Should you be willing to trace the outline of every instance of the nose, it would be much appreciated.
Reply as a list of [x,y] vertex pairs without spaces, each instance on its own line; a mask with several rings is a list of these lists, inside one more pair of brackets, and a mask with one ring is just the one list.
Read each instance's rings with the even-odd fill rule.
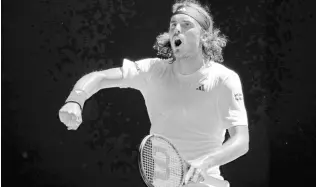
[[179,34],[181,31],[181,27],[179,23],[178,23],[175,28],[174,32],[176,33],[174,34]]

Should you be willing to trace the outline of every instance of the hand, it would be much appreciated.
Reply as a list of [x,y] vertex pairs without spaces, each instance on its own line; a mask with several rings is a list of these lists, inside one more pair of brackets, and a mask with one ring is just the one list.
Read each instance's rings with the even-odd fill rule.
[[207,168],[208,165],[206,163],[207,156],[202,156],[204,157],[201,157],[197,159],[189,161],[188,162],[191,166],[192,167],[203,170]]
[[185,180],[184,184],[188,184],[189,182],[193,182],[195,183],[203,181],[203,178],[199,175],[205,176],[205,172],[207,168],[207,163],[206,165],[205,161],[207,157],[206,156],[194,160],[188,161],[188,163],[190,166],[190,167],[187,173],[186,172]]
[[76,130],[82,122],[81,110],[79,105],[77,103],[73,103],[69,102],[70,103],[67,103],[60,109],[59,114],[60,121],[66,125],[68,130]]

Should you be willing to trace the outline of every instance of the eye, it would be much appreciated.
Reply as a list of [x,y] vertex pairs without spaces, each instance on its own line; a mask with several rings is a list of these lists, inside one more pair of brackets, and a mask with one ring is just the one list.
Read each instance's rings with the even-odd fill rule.
[[171,23],[170,26],[170,28],[174,28],[176,25],[176,23]]
[[191,26],[191,23],[187,22],[186,22],[183,24],[187,27]]

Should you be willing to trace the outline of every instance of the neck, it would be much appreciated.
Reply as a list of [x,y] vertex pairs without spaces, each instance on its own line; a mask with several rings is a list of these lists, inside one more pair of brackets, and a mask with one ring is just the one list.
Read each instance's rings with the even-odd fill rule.
[[204,58],[202,54],[198,54],[196,55],[185,57],[176,58],[175,65],[178,72],[183,75],[187,75],[192,74],[200,69],[204,64]]

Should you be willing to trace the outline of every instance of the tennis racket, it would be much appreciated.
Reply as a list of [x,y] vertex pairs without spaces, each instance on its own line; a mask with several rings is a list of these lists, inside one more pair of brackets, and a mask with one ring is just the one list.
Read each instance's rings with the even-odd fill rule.
[[139,166],[141,175],[144,181],[148,187],[181,187],[191,182],[195,183],[202,182],[213,185],[215,187],[229,187],[229,183],[227,181],[218,179],[210,176],[204,176],[196,169],[193,170],[192,177],[191,176],[187,182],[186,175],[190,168],[190,164],[182,158],[175,146],[166,138],[162,136],[158,135],[147,135],[142,141],[140,146],[139,155]]

